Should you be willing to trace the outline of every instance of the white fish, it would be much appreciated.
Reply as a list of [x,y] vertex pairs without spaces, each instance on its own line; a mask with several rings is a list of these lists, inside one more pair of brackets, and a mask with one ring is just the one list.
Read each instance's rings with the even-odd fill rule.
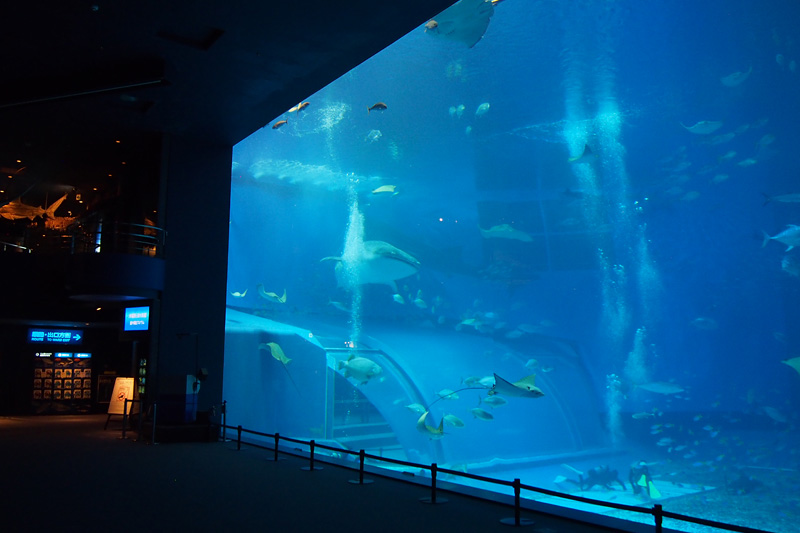
[[462,116],[465,109],[465,105],[464,104],[460,104],[456,109],[456,115],[459,119]]
[[487,230],[480,228],[481,235],[485,238],[499,238],[515,240],[519,240],[523,242],[532,242],[532,237],[528,234],[514,228],[508,224],[502,224],[500,225],[496,225]]
[[347,360],[338,362],[338,370],[344,370],[344,378],[353,377],[362,384],[366,384],[369,380],[382,373],[381,367],[369,359],[361,357],[356,357],[352,354]]
[[532,358],[527,361],[525,365],[526,368],[533,369],[537,364],[537,360]]
[[800,193],[791,193],[780,195],[770,196],[764,193],[761,193],[764,195],[765,199],[764,205],[772,201],[780,202],[785,203],[800,203]]
[[700,121],[695,124],[691,126],[687,126],[682,123],[681,124],[683,127],[692,133],[696,134],[705,135],[712,133],[720,128],[724,123],[720,121]]
[[414,403],[404,406],[412,412],[413,413],[418,414],[422,414],[427,411],[426,410],[424,406],[418,403]]
[[448,414],[443,417],[444,422],[453,427],[464,427],[465,425],[463,421],[456,416],[452,414]]
[[474,417],[483,420],[493,420],[494,418],[492,414],[487,411],[480,408],[474,408],[470,410]]
[[754,165],[758,162],[755,158],[747,158],[743,160],[738,162],[737,161],[737,165],[741,167],[748,167]]
[[752,71],[752,64],[746,72],[738,71],[723,77],[720,80],[722,84],[728,87],[732,87],[737,86],[744,82],[748,78]]
[[494,395],[487,398],[483,399],[483,402],[493,408],[499,407],[508,403],[505,399],[501,398],[500,396]]
[[234,292],[230,292],[231,296],[235,297],[236,298],[242,298],[246,296],[247,290],[247,288],[244,292],[240,292],[238,291]]
[[788,246],[786,250],[787,252],[800,245],[800,226],[794,225],[788,225],[787,229],[774,236],[770,236],[764,231],[764,239],[762,244],[762,248],[766,246],[770,240],[775,240]]
[[476,110],[475,115],[479,117],[484,115],[488,112],[490,108],[490,104],[488,103],[481,103]]
[[398,293],[397,293],[392,296],[392,297],[395,302],[400,304],[404,304],[405,302],[403,296]]
[[441,399],[448,400],[455,400],[459,399],[459,395],[450,389],[443,389],[436,393]]

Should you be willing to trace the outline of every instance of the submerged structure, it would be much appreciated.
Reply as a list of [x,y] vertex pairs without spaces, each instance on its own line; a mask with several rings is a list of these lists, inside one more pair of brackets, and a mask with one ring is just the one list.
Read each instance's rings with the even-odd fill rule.
[[[587,2],[538,3],[462,1],[314,95],[309,96],[235,147],[232,171],[224,380],[231,424],[371,454],[506,479],[633,506],[662,503],[672,511],[753,527],[787,532],[799,518],[792,488],[800,482],[796,409],[800,396],[797,328],[799,279],[791,227],[800,217],[796,204],[797,161],[784,147],[794,141],[797,107],[774,104],[791,101],[800,80],[791,57],[794,28],[783,28],[779,12],[761,14],[775,25],[759,26],[748,17],[724,20],[715,34],[691,30],[716,12],[710,4],[691,21],[677,6]],[[584,507],[634,520],[636,516]]]

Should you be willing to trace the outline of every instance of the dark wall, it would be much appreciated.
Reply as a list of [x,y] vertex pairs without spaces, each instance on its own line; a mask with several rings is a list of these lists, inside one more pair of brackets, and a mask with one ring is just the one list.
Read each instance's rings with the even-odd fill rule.
[[204,411],[221,404],[224,337],[230,189],[231,147],[205,144],[201,141],[172,137],[165,140],[162,192],[166,235],[165,258],[165,283],[161,301],[156,344],[151,364],[155,363],[157,378],[154,391],[160,400],[183,394],[182,385],[187,374],[193,374],[198,366],[208,370],[208,378],[202,384],[198,400],[198,411]]

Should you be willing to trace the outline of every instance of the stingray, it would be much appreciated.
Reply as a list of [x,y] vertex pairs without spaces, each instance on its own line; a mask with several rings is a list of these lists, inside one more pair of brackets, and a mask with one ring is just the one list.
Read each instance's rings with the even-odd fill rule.
[[544,394],[539,388],[535,386],[535,374],[526,377],[512,384],[494,373],[495,383],[491,390],[487,394],[492,395],[498,394],[509,397],[514,397],[537,398],[544,396]]
[[351,261],[346,261],[339,257],[326,257],[321,260],[332,260],[337,261],[335,271],[339,287],[350,287],[355,284],[387,284],[394,288],[396,293],[395,281],[415,274],[420,266],[419,261],[409,254],[384,241],[364,241],[357,257]]
[[692,133],[697,134],[706,135],[711,133],[715,131],[720,128],[724,123],[720,121],[700,121],[692,126],[687,126],[682,123],[681,124],[683,127]]
[[800,372],[800,357],[794,357],[794,358],[783,360],[781,362],[791,367],[797,371],[799,374]]
[[430,414],[429,411],[425,411],[420,417],[417,422],[416,427],[419,432],[428,435],[430,439],[441,439],[445,434],[443,430],[444,418],[441,421],[437,429],[436,428],[427,424],[427,416]]
[[289,378],[299,395],[301,395],[300,390],[291,375],[287,367],[287,365],[293,360],[287,357],[280,346],[274,342],[270,342],[268,343],[260,343],[258,348],[261,350],[268,350],[273,358],[281,363]]
[[494,13],[494,8],[492,2],[483,0],[460,0],[441,13],[426,25],[426,33],[449,40],[460,42],[471,48],[480,41],[487,29],[490,19]]

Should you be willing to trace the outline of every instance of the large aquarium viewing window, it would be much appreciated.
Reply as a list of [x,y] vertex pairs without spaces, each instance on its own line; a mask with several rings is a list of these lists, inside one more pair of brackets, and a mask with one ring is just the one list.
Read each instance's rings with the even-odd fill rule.
[[[229,424],[341,448],[527,484],[601,500],[646,507],[659,503],[672,512],[773,531],[800,531],[800,419],[800,189],[800,71],[800,7],[791,2],[718,1],[696,2],[463,0],[313,95],[296,95],[299,103],[235,146],[233,153],[224,382]],[[526,498],[631,520],[653,521],[646,516],[525,493]],[[445,481],[509,494],[508,489],[454,477]],[[667,521],[670,528],[705,532],[684,522]],[[404,470],[378,461],[374,467]]]

